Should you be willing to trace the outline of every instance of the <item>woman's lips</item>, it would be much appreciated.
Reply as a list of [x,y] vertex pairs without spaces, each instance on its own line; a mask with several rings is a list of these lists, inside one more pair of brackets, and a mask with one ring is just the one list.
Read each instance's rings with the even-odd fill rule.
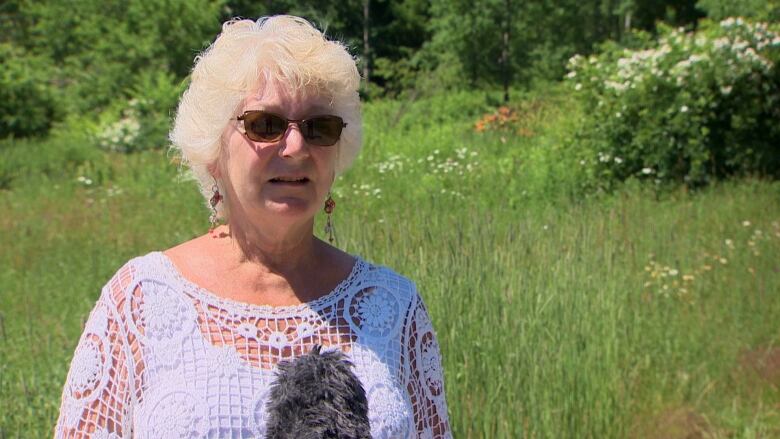
[[269,180],[271,184],[283,186],[301,186],[305,185],[311,181],[306,177],[282,177],[276,177]]

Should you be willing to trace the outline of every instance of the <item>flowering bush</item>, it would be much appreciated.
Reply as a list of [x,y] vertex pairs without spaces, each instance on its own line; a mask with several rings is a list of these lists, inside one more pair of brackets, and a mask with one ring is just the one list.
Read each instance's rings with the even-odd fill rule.
[[585,106],[584,118],[573,140],[582,155],[580,163],[601,186],[632,177],[697,186],[705,184],[712,179],[738,174],[755,174],[780,177],[780,70],[776,67],[780,57],[780,35],[775,24],[751,23],[741,18],[729,18],[718,23],[703,21],[696,33],[661,26],[659,37],[654,40],[643,34],[636,34],[638,49],[628,49],[609,44],[601,54],[589,57],[575,56],[570,59],[567,80]]
[[138,84],[128,93],[133,97],[126,101],[122,99],[115,102],[115,106],[104,113],[101,118],[96,136],[97,143],[102,149],[118,152],[129,152],[164,147],[167,143],[167,134],[170,124],[170,116],[173,112],[177,101],[183,89],[184,84],[178,84],[173,76],[163,71],[149,71],[139,75]]
[[99,146],[103,149],[116,152],[131,152],[137,149],[137,144],[141,128],[137,108],[138,104],[137,100],[130,100],[127,108],[122,111],[118,120],[108,124],[97,134],[97,141]]
[[493,113],[486,114],[476,122],[474,127],[475,131],[480,132],[487,130],[498,130],[511,128],[517,121],[517,114],[515,110],[506,106],[501,106]]
[[545,118],[549,105],[537,98],[532,98],[515,103],[513,107],[503,106],[498,107],[495,111],[485,114],[478,120],[474,123],[474,131],[482,133],[483,132],[494,131],[510,133],[514,132],[515,135],[522,137],[532,137],[536,135],[534,128],[538,126],[541,119]]

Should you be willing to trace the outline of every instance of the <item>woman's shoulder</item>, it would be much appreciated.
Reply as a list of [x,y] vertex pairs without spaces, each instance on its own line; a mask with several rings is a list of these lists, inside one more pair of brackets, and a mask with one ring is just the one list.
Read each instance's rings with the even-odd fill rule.
[[154,250],[145,254],[133,257],[126,262],[117,271],[113,277],[130,278],[137,279],[149,277],[155,278],[157,276],[169,274],[170,269],[166,263],[166,256],[162,251]]
[[103,293],[110,292],[114,300],[119,300],[121,296],[125,296],[132,294],[132,290],[143,280],[148,280],[162,282],[166,282],[170,277],[171,273],[163,253],[159,251],[152,251],[145,254],[134,257],[125,262],[111,277],[103,288]]
[[354,256],[356,260],[365,265],[365,278],[370,281],[382,284],[385,286],[406,291],[414,291],[416,287],[414,282],[408,277],[387,266],[366,260],[359,256]]
[[385,298],[385,303],[391,296],[395,305],[408,309],[416,305],[421,299],[416,286],[415,282],[408,277],[387,266],[367,261],[356,255],[359,264],[363,264],[363,272],[359,282],[355,289],[359,293],[356,295],[374,295]]

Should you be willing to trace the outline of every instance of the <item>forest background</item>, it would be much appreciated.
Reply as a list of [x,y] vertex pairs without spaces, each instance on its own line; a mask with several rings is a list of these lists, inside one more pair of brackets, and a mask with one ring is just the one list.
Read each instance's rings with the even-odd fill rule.
[[354,168],[336,182],[338,246],[399,270],[416,281],[430,309],[442,349],[451,422],[456,437],[780,437],[780,264],[780,29],[778,0],[498,0],[190,1],[6,0],[0,4],[0,319],[0,438],[49,436],[57,419],[60,394],[82,325],[106,280],[129,258],[191,238],[206,230],[208,214],[194,184],[181,175],[178,158],[168,152],[167,131],[195,55],[209,45],[225,19],[288,13],[305,17],[355,53],[363,79],[365,148]]

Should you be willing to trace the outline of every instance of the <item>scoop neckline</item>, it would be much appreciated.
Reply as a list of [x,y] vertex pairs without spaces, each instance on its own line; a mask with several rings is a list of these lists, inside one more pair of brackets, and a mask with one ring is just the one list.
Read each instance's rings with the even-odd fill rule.
[[334,299],[339,298],[362,272],[364,267],[367,263],[360,257],[356,255],[352,255],[355,261],[349,274],[331,290],[318,298],[295,305],[283,305],[277,306],[256,304],[223,297],[208,289],[190,280],[183,275],[169,257],[161,251],[156,251],[151,254],[156,254],[163,262],[177,281],[183,285],[185,294],[190,293],[207,303],[223,308],[238,308],[250,311],[261,312],[272,314],[282,314],[320,308],[329,303]]

